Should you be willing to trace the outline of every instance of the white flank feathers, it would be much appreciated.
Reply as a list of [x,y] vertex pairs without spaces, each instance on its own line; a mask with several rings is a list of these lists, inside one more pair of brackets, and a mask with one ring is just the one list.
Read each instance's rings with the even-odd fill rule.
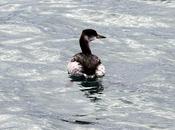
[[73,76],[82,76],[83,75],[82,72],[82,67],[78,62],[74,61],[75,62],[69,62],[67,66],[68,73]]
[[105,75],[105,68],[103,64],[99,64],[101,65],[98,65],[96,72],[96,76],[99,77],[101,77]]
[[87,78],[94,78],[95,76],[98,77],[103,77],[105,74],[105,69],[104,65],[100,64],[100,66],[99,64],[96,70],[94,75],[87,75],[84,73],[82,73],[82,68],[83,70],[82,65],[78,64],[80,63],[75,61],[73,62],[69,62],[67,66],[68,73],[72,76],[83,76]]

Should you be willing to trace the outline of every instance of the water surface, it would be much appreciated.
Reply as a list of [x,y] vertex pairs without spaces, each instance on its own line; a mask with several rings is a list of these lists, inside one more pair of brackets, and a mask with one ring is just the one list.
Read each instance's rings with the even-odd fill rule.
[[[89,0],[2,0],[0,2],[0,107],[0,129],[3,130],[152,130],[175,130],[175,28],[175,2],[171,0]],[[102,79],[95,81],[73,81],[67,76],[66,66],[71,57],[76,53],[80,51],[78,40],[82,30],[86,28],[93,28],[108,38],[101,41],[95,41],[91,44],[92,52],[101,57],[103,63],[106,67],[106,76]]]

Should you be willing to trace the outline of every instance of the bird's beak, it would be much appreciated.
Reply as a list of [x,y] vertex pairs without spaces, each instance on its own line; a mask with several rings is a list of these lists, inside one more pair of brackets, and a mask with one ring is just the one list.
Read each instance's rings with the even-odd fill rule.
[[105,36],[101,35],[98,34],[96,38],[98,38],[96,39],[106,38]]

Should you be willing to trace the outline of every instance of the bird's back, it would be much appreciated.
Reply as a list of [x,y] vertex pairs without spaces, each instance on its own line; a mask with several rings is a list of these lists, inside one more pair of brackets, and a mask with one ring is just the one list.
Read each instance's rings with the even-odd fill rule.
[[81,64],[83,68],[83,72],[89,75],[90,75],[94,74],[96,70],[98,65],[102,63],[101,62],[99,58],[95,55],[92,54],[88,55],[81,53],[77,53],[79,54],[74,55],[71,61],[73,62],[75,61],[80,63],[80,66]]

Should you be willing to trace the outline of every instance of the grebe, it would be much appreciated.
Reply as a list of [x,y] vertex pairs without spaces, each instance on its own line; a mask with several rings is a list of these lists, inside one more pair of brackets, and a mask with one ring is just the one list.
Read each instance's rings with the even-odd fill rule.
[[81,50],[83,51],[80,53],[75,54],[69,63],[68,62],[67,68],[68,72],[70,75],[71,76],[79,77],[80,76],[84,76],[86,78],[103,77],[105,74],[105,69],[104,65],[102,65],[101,61],[96,55],[92,54],[91,50],[89,46],[89,42],[90,42],[96,39],[95,38],[99,39],[101,38],[105,38],[107,37],[98,34],[95,30],[91,29],[87,29],[83,30],[79,40]]

